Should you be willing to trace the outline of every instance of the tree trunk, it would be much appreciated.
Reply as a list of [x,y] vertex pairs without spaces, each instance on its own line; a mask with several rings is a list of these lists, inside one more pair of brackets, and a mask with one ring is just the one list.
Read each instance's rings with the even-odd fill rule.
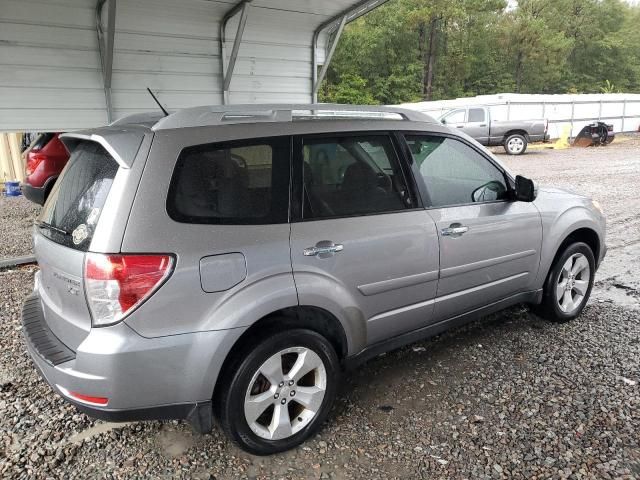
[[436,45],[435,45],[437,34],[437,18],[431,18],[429,29],[429,45],[424,67],[425,69],[423,87],[423,95],[426,101],[432,101],[433,91],[433,84],[434,68],[436,52]]
[[520,93],[521,89],[522,82],[523,68],[523,52],[519,50],[517,54],[515,78],[516,82],[516,93]]

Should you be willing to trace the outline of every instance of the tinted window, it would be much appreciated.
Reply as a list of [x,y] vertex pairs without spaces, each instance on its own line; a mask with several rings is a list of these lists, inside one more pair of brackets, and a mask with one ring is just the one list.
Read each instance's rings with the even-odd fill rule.
[[471,147],[455,139],[435,136],[406,136],[407,141],[427,187],[431,207],[439,207],[500,200],[507,197],[507,190],[503,173],[487,159]]
[[469,109],[469,120],[468,120],[470,123],[475,122],[479,123],[480,122],[484,122],[485,120],[485,113],[484,109],[472,108],[473,109]]
[[383,135],[378,136],[353,136],[337,138],[308,138],[304,140],[304,197],[303,210],[303,219],[370,214],[400,210],[413,207],[415,203],[408,189],[390,138]]
[[32,146],[32,150],[36,150],[44,148],[54,137],[56,135],[53,133],[43,133],[36,139]]
[[466,111],[463,109],[459,109],[461,110],[456,110],[446,115],[444,118],[446,121],[446,123],[464,123],[465,121]]
[[40,231],[53,241],[78,250],[87,251],[92,238],[95,227],[118,169],[118,164],[99,144],[92,142],[80,142],[71,154],[69,162],[56,183],[43,209],[39,221],[47,224],[51,227],[41,226]]
[[169,192],[167,207],[170,216],[177,221],[192,223],[251,224],[279,223],[288,221],[289,161],[288,138],[257,141],[200,145],[184,149],[179,156]]

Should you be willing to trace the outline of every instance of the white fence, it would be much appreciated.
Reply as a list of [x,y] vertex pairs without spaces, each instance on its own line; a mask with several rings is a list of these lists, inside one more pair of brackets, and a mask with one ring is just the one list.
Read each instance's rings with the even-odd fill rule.
[[549,119],[549,137],[558,138],[568,128],[573,138],[584,126],[594,121],[600,120],[613,125],[615,132],[635,132],[640,130],[640,94],[596,94],[574,95],[535,95],[501,94],[440,101],[403,104],[402,107],[417,110],[438,118],[445,112],[455,108],[477,105],[484,105],[490,108],[492,119],[497,121],[514,120]]

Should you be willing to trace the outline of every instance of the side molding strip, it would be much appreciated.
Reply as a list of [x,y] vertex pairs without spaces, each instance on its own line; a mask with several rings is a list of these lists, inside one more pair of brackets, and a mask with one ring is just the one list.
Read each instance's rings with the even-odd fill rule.
[[386,280],[363,285],[357,287],[360,292],[365,296],[369,296],[378,294],[397,289],[434,281],[438,279],[438,271],[432,271]]
[[440,274],[440,278],[445,278],[453,276],[496,265],[538,254],[534,249],[503,256],[480,261],[464,265],[446,268],[441,270]]

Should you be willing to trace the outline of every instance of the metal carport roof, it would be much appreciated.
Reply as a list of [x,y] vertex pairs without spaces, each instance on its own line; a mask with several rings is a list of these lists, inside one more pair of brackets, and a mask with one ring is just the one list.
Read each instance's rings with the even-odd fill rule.
[[67,130],[102,125],[123,115],[157,108],[146,91],[149,86],[169,110],[205,104],[238,103],[312,102],[314,98],[314,88],[319,68],[332,53],[331,45],[345,24],[387,0],[234,0],[0,0],[0,130]]

